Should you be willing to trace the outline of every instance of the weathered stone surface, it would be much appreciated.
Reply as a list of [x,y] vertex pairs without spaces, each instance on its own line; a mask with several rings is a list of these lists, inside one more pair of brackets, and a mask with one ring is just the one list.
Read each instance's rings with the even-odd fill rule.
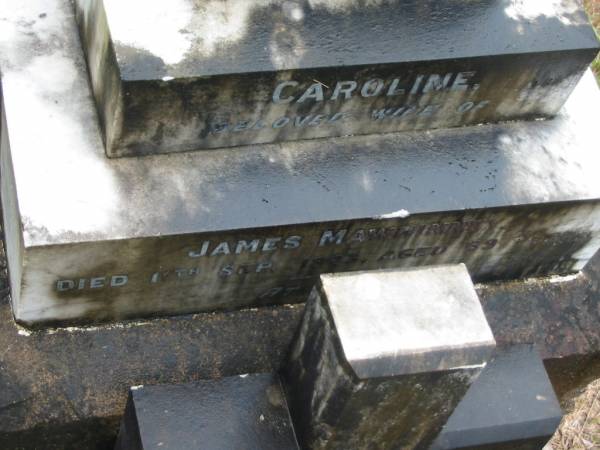
[[472,449],[496,448],[509,450],[518,449],[539,450],[544,446],[555,432],[562,418],[562,412],[541,359],[532,345],[518,345],[502,349],[486,367],[454,411],[431,450]]
[[495,342],[469,275],[464,265],[434,266],[417,269],[359,272],[320,275],[320,295],[325,296],[328,309],[346,361],[360,379],[449,370],[457,367],[481,365],[487,361]]
[[443,0],[439,1],[401,0],[362,2],[355,0],[282,1],[266,0],[177,0],[176,4],[155,0],[76,0],[77,13],[109,157],[141,155],[323,137],[459,126],[489,122],[552,116],[558,111],[600,47],[584,12],[576,0],[537,2]]
[[15,316],[24,323],[110,320],[161,314],[172,314],[304,301],[320,273],[465,262],[476,281],[572,272],[581,268],[600,244],[600,187],[596,113],[586,109],[600,102],[600,95],[592,77],[586,78],[559,117],[551,121],[448,130],[246,147],[242,152],[221,151],[107,160],[104,151],[71,6],[67,0],[4,0],[3,32],[0,47],[3,92],[2,191]]
[[[322,276],[306,305],[303,319],[295,337],[282,372],[290,410],[299,442],[306,449],[328,449],[389,448],[428,449],[452,412],[495,349],[495,342],[464,266],[422,268],[420,277],[413,270],[379,271]],[[447,323],[440,325],[439,316],[444,316]]]
[[270,374],[251,374],[181,385],[138,386],[130,390],[127,406],[115,450],[139,450],[159,449],[163,450],[190,449],[230,450],[235,449],[262,450],[298,450],[298,448],[281,384],[277,376]]

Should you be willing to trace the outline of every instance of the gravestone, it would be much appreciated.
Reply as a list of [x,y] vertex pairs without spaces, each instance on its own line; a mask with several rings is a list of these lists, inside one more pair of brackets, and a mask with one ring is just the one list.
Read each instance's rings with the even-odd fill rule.
[[427,449],[492,353],[495,342],[468,273],[463,265],[392,271],[380,271],[324,275],[308,300],[302,322],[292,345],[283,373],[285,388],[297,436],[303,448],[316,449],[369,448],[404,448]]
[[115,450],[142,450],[157,449],[164,450],[187,449],[227,450],[234,449],[263,450],[298,450],[285,399],[278,377],[270,374],[253,374],[230,377],[215,381],[204,381],[183,385],[140,386],[131,389],[117,444]]
[[[514,282],[521,278],[576,274],[600,247],[600,188],[596,109],[600,95],[591,74],[579,78],[599,46],[579,5],[574,0],[524,1],[463,0],[362,2],[351,0],[277,1],[159,0],[3,0],[0,40],[0,185],[12,304],[0,301],[0,342],[3,348],[0,386],[0,448],[111,448],[128,386],[141,383],[180,382],[277,369],[301,312],[295,302],[304,302],[318,279],[345,284],[347,271],[384,270],[367,276],[367,289],[343,288],[353,307],[314,317],[319,302],[330,302],[330,290],[314,291],[303,330],[324,340],[297,342],[285,371],[294,416],[301,441],[327,445],[334,441],[406,442],[409,447],[429,446],[456,406],[465,405],[494,341],[463,267],[451,277],[473,315],[461,313],[446,295],[452,284],[437,278],[440,291],[411,295],[418,304],[398,310],[394,301],[407,293],[384,287],[376,296],[373,281],[401,268],[428,278],[442,269],[433,265],[464,263],[476,282],[511,281],[477,288],[493,297],[488,305],[498,332],[507,342],[545,342],[544,362],[570,374],[597,369],[596,313],[580,300],[596,293],[598,285],[583,275]],[[255,434],[258,447],[296,447],[278,379],[273,375],[255,375],[177,386],[145,387],[132,391],[119,446],[164,445],[184,436],[230,447],[230,429]],[[190,313],[241,310],[236,312],[33,332],[19,325],[41,327]],[[503,435],[522,438],[498,445],[530,445],[558,420],[555,408],[538,421],[540,435],[524,437],[520,420],[499,426]],[[426,347],[427,339],[397,339],[423,325],[432,332],[436,346]],[[538,362],[532,359],[527,368],[552,399]],[[410,313],[419,327],[394,327]],[[323,409],[313,411],[305,396],[318,400]],[[213,431],[199,436],[198,419]],[[481,435],[476,422],[464,438]],[[310,389],[325,380],[333,390]],[[471,317],[477,326],[460,326]]]
[[503,349],[491,360],[454,411],[431,450],[448,450],[455,449],[474,450],[478,449],[539,450],[548,442],[560,424],[563,414],[541,359],[533,345],[517,345]]
[[108,156],[135,156],[312,138],[458,126],[508,120],[554,117],[600,48],[584,11],[576,0],[520,3],[488,0],[477,2],[449,0],[436,1],[402,0],[366,3],[353,0],[286,1],[182,0],[167,6],[164,1],[76,0],[77,14]]

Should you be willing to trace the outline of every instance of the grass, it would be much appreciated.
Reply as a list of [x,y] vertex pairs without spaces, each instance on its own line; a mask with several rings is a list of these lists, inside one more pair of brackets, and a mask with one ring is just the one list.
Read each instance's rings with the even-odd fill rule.
[[[597,32],[600,37],[600,0],[584,0],[584,4],[589,15],[592,23],[595,27]],[[592,68],[594,71],[599,82],[600,82],[600,54],[592,64]]]
[[[564,417],[559,429],[544,450],[600,450],[600,379],[588,386],[582,394],[577,398],[572,412]],[[600,36],[600,0],[584,0],[584,4],[589,15],[592,23]],[[592,64],[592,68],[600,84],[600,54]]]
[[583,394],[576,399],[573,411],[564,418],[558,431],[544,450],[596,450],[600,449],[600,380],[598,380],[588,386]]

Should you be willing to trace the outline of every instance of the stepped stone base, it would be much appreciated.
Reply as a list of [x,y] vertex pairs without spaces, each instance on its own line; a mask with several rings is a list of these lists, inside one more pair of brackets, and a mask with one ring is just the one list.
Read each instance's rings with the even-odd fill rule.
[[600,180],[598,176],[597,115],[587,107],[600,103],[600,93],[591,76],[586,76],[556,120],[378,136],[341,138],[249,147],[243,149],[107,160],[105,154],[72,7],[70,0],[8,0],[3,26],[10,38],[0,41],[0,66],[2,70],[2,115],[1,174],[5,229],[15,316],[23,324],[90,322],[235,309],[304,301],[321,273],[465,263],[476,281],[571,273],[580,269],[600,246]]

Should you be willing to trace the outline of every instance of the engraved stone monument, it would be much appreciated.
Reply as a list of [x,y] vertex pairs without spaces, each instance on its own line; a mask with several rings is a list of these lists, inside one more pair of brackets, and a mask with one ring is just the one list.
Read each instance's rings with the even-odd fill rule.
[[[297,441],[306,448],[367,448],[368,444],[390,443],[405,448],[488,446],[511,449],[544,442],[561,416],[553,391],[564,406],[591,375],[600,378],[600,268],[600,153],[598,149],[598,85],[586,68],[600,47],[577,0],[385,0],[0,0],[0,192],[1,198],[0,287],[0,449],[113,450],[121,421],[120,449],[173,444],[194,449],[199,439],[216,447],[296,448]],[[506,395],[522,372],[527,393]],[[475,412],[497,397],[499,415]],[[496,341],[501,353],[491,356]]]

